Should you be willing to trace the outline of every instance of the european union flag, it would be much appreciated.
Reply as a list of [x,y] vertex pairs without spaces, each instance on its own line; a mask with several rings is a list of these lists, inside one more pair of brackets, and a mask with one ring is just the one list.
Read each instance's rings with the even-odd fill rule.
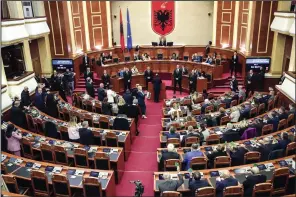
[[127,49],[130,51],[132,48],[132,38],[131,31],[130,22],[129,11],[127,7]]

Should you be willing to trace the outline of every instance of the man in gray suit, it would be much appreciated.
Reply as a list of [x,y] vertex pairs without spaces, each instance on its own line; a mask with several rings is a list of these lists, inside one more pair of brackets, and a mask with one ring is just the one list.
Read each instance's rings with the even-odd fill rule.
[[173,180],[169,179],[171,178],[170,174],[165,174],[163,175],[165,180],[161,183],[160,183],[158,187],[159,187],[159,190],[161,193],[167,191],[177,191],[178,188],[184,183],[183,176],[182,174],[178,173],[178,176],[179,180]]

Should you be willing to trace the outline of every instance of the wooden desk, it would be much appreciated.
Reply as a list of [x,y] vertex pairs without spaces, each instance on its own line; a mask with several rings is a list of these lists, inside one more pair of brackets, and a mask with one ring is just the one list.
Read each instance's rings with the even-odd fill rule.
[[[218,169],[198,170],[203,174],[203,178],[208,180],[208,181],[211,185],[210,177],[211,179],[210,172],[215,171],[223,170],[227,170],[231,173],[229,174],[234,177],[236,175],[234,171],[235,170],[243,168],[249,168],[253,167],[253,164],[249,164],[247,165],[243,165],[239,166],[229,167],[221,169],[222,168]],[[282,160],[291,159],[295,160],[294,156],[287,156],[289,157],[285,157],[278,159],[272,160],[264,162],[257,163],[257,165],[262,164],[267,164],[272,163],[274,167],[274,169],[280,168],[280,166],[278,162]],[[160,179],[159,181],[159,176],[160,174],[164,174],[164,172],[158,172],[154,172],[154,189],[155,195],[159,195],[159,190],[157,186],[161,181]],[[188,179],[184,179],[184,184],[183,184],[179,187],[177,191],[184,193],[184,195],[189,193],[188,192],[190,191],[188,187]],[[176,172],[165,172],[167,174],[177,174],[178,172],[174,171]],[[189,173],[187,171],[180,171],[181,174]],[[293,178],[296,176],[290,174],[289,179]],[[269,176],[267,182],[271,182],[271,180]],[[239,185],[242,185],[241,181],[240,183],[239,181]]]
[[[40,143],[45,143],[49,145],[54,146],[48,141],[54,142],[58,145],[63,146],[67,151],[68,155],[68,159],[74,161],[74,155],[73,148],[84,148],[85,146],[81,144],[77,143],[60,140],[48,137],[34,133],[17,126],[18,125],[14,125],[22,134],[23,138],[26,138],[31,141],[32,145],[34,144],[36,145],[32,146],[33,151],[37,152],[37,154],[41,155],[41,152]],[[94,163],[94,157],[93,157],[96,152],[103,152],[104,147],[105,148],[111,148],[119,150],[114,155],[110,156],[110,160],[111,168],[115,173],[115,179],[116,183],[119,183],[123,175],[125,166],[124,161],[124,153],[123,148],[119,147],[115,147],[97,146],[91,145],[90,148],[93,149],[97,149],[97,151],[92,153],[92,157],[89,157],[89,162]],[[66,147],[71,147],[69,146],[73,147],[71,149],[67,149]],[[37,139],[35,137],[41,138],[39,140],[35,140]],[[8,122],[8,124],[13,124],[10,122]]]
[[183,57],[184,47],[183,45],[167,46],[152,46],[146,45],[148,46],[143,45],[141,46],[140,47],[141,53],[143,54],[147,53],[152,59],[157,58],[157,54],[163,54],[163,58],[166,59],[170,59],[171,55],[174,53],[175,53],[179,56],[177,57]]
[[213,79],[217,79],[222,77],[223,70],[223,66],[221,65],[217,66],[213,65],[207,65],[205,64],[188,61],[174,60],[152,60],[148,61],[138,61],[122,62],[114,64],[109,64],[101,67],[97,66],[95,68],[95,72],[99,75],[97,76],[101,76],[103,72],[103,70],[106,70],[109,75],[112,76],[117,76],[119,70],[124,69],[122,68],[126,67],[130,69],[134,66],[136,66],[139,72],[139,73],[143,73],[149,65],[154,74],[155,73],[171,73],[175,70],[177,65],[184,65],[190,72],[193,68],[196,69],[200,69],[201,71],[205,71],[205,73],[213,74],[212,75]]
[[[196,90],[194,91],[198,92],[202,92],[205,88],[207,91],[207,79],[205,78],[198,78],[197,81]],[[189,75],[183,75],[182,80],[182,89],[187,89],[189,92]],[[174,85],[174,80],[172,76],[171,84],[172,82],[172,88]]]
[[[112,90],[116,92],[117,93],[124,92],[124,82],[123,78],[117,77],[112,77],[111,79],[111,83],[113,86]],[[138,84],[142,86],[142,87],[146,87],[146,83],[145,81],[144,74],[140,73],[142,74],[137,74],[132,76],[131,83],[131,88],[135,88],[137,83]]]
[[[95,128],[89,128],[91,129],[93,133],[98,133],[99,135],[103,135],[104,132],[115,132],[118,138],[118,143],[119,147],[122,147],[124,151],[124,156],[125,162],[128,158],[131,150],[131,136],[129,131],[122,131],[105,129]],[[33,111],[34,111],[39,114],[33,116],[32,111],[26,111],[27,113],[26,112],[27,123],[29,123],[31,118],[33,121],[33,123],[37,125],[37,119],[41,120],[44,124],[44,122],[50,120],[54,122],[58,127],[58,131],[59,131],[61,137],[61,132],[68,132],[61,128],[68,128],[68,123],[59,119],[54,118],[40,111],[36,108],[34,106]]]
[[[27,174],[30,173],[26,170],[23,171],[26,173],[17,173],[19,172],[24,168],[25,168],[27,162],[37,163],[41,165],[40,171],[44,171],[45,172],[46,167],[49,166],[57,167],[61,167],[60,165],[37,161],[17,156],[2,152],[2,155],[6,155],[8,157],[1,163],[7,166],[8,163],[9,165],[9,159],[11,158],[22,159],[23,161],[22,163],[18,165],[14,164],[13,163],[14,169],[11,171],[7,173],[14,176],[18,179],[25,181],[29,181],[29,183],[31,183],[31,179],[30,175]],[[60,174],[67,175],[68,170],[80,170],[84,171],[84,173],[83,177],[89,177],[91,172],[103,172],[108,173],[108,175],[107,179],[103,180],[103,179],[100,180],[102,187],[104,197],[105,196],[115,196],[115,179],[114,172],[112,171],[101,170],[91,169],[80,168],[74,167],[63,166],[62,165],[62,170]],[[72,185],[70,182],[70,187],[74,189],[83,190],[83,187],[82,182],[78,185]],[[48,178],[48,182],[51,186],[52,184],[51,178]],[[48,173],[46,177],[49,177]],[[68,178],[70,177],[68,174]]]

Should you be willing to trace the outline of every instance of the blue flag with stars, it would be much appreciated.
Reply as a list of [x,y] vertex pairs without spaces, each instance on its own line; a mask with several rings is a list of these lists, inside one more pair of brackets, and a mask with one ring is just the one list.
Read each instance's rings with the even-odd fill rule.
[[132,37],[130,23],[129,11],[127,7],[127,49],[130,51],[132,48]]

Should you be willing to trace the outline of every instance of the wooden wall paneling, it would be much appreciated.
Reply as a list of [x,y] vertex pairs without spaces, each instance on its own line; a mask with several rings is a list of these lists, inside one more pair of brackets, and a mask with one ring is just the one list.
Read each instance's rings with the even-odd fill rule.
[[249,7],[249,2],[247,1],[240,1],[239,4],[239,11],[237,31],[237,43],[236,47],[237,49],[242,51],[243,53],[246,48],[245,44],[246,46],[247,30],[248,23]]
[[252,48],[251,55],[254,56],[271,56],[273,41],[274,33],[273,35],[273,31],[270,30],[271,21],[272,22],[274,18],[274,13],[277,9],[277,6],[278,2],[276,1],[257,1],[256,4],[254,20],[254,27],[253,31]]
[[232,46],[233,34],[234,23],[235,7],[235,1],[218,1],[217,18],[216,40],[216,46],[219,47],[230,47]]

